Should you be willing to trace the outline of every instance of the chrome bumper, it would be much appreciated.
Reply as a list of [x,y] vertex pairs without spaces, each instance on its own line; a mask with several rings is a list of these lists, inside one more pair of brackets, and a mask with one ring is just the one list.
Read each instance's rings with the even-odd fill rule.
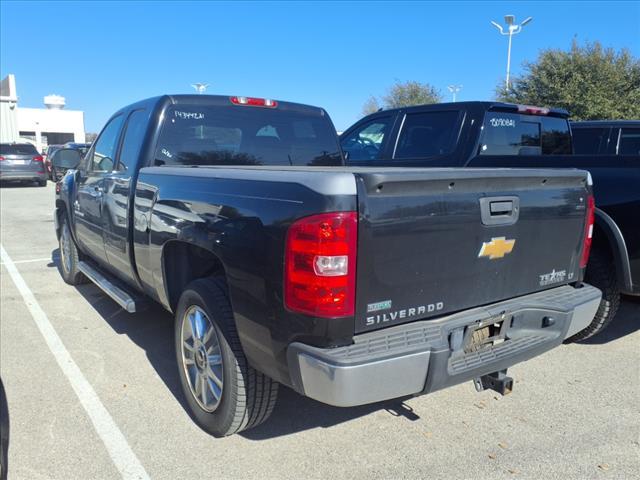
[[[356,336],[352,345],[328,349],[319,348],[297,342],[290,345],[287,353],[293,386],[300,393],[327,404],[344,407],[360,405],[410,395],[425,394],[510,367],[515,364],[539,355],[561,344],[563,340],[587,327],[596,313],[602,294],[597,288],[584,284],[581,288],[565,286],[450,315],[439,319],[414,322]],[[505,340],[477,351],[465,352],[454,339],[454,331],[462,335],[479,324],[483,324],[497,318],[506,318]]]

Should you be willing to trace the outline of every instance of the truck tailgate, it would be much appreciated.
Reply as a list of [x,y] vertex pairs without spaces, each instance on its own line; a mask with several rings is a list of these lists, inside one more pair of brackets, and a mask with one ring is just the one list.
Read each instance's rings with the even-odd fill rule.
[[453,169],[357,169],[355,173],[357,181],[359,218],[355,332],[359,333],[475,307],[577,281],[580,274],[580,261],[588,193],[587,173],[579,170]]

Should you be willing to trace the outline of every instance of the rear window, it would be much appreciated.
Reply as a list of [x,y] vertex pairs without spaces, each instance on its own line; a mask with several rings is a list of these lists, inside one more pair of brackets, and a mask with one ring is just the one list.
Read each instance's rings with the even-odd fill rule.
[[610,152],[608,147],[610,131],[610,127],[600,127],[578,128],[574,127],[572,131],[574,149],[574,153],[579,154],[589,154],[593,155],[598,154],[605,154]]
[[314,112],[296,112],[278,109],[238,106],[215,106],[175,105],[167,110],[162,131],[155,154],[155,166],[184,165],[341,165],[342,161],[336,133],[327,117]]
[[33,145],[29,144],[0,144],[0,155],[40,155],[36,149]]
[[404,121],[394,156],[397,159],[407,159],[445,155],[453,151],[458,132],[459,119],[460,115],[458,111],[441,111],[439,112],[428,112],[407,114]]
[[548,117],[541,117],[500,112],[487,112],[483,125],[480,145],[478,155],[550,155],[571,154],[571,136],[567,120],[562,118]]

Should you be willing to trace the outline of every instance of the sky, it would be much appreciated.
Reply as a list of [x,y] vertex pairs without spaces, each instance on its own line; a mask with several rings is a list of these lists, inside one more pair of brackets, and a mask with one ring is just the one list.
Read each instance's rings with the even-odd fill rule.
[[55,93],[66,97],[67,109],[84,110],[86,132],[98,132],[111,114],[127,104],[155,95],[193,92],[192,83],[203,82],[211,84],[206,93],[263,97],[321,106],[328,111],[337,129],[342,131],[362,116],[362,106],[370,96],[382,96],[394,82],[412,80],[429,83],[440,89],[448,102],[451,98],[446,85],[462,84],[457,100],[492,100],[496,85],[504,80],[508,42],[489,21],[503,22],[504,14],[514,14],[518,22],[531,15],[534,19],[513,39],[512,74],[522,73],[522,62],[535,60],[541,49],[553,48],[568,49],[575,37],[579,42],[599,41],[606,47],[628,48],[636,57],[640,56],[640,2],[587,1],[577,2],[369,2],[174,2],[170,1],[114,2],[16,2],[0,0],[0,77],[15,73],[20,107],[43,107],[43,96]]

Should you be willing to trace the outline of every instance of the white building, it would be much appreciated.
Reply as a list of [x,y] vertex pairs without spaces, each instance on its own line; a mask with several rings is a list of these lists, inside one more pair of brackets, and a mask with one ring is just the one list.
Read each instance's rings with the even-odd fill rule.
[[64,110],[65,98],[58,95],[49,95],[44,98],[45,108],[26,108],[17,106],[18,99],[16,91],[16,84],[14,75],[8,75],[1,83],[0,101],[1,143],[9,142],[28,141],[34,144],[39,151],[44,151],[48,145],[61,144],[68,142],[85,143],[84,115],[82,111]]

